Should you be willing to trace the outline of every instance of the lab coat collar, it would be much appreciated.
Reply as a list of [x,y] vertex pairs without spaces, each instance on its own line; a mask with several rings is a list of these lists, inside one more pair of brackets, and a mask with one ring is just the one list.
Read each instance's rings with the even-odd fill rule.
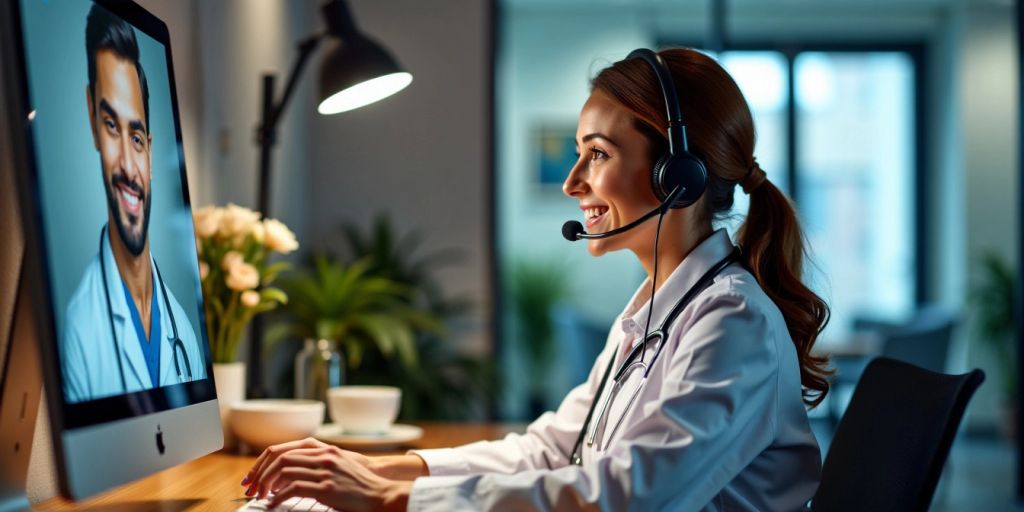
[[[136,334],[134,328],[128,329],[128,325],[131,321],[128,306],[122,286],[122,280],[112,250],[110,236],[110,228],[108,223],[105,235],[102,254],[106,267],[106,274],[102,277],[105,280],[111,303],[111,312],[115,326],[115,334],[123,356],[123,360],[128,360],[128,366],[134,373],[136,381],[145,383],[151,381],[145,359]],[[162,380],[166,372],[168,359],[164,354],[169,347],[165,345],[161,347],[160,375]],[[150,262],[155,280],[156,274],[155,265],[150,253]],[[152,293],[159,293],[159,283],[154,281],[155,286]],[[161,309],[161,318],[166,318],[165,309]],[[162,297],[158,297],[158,307],[162,307]],[[166,323],[162,319],[161,328],[162,332]],[[153,383],[154,387],[160,383]]]
[[[652,331],[658,328],[679,299],[710,269],[733,251],[734,247],[725,229],[718,229],[691,251],[672,272],[657,292],[650,325]],[[650,277],[637,290],[623,314],[620,327],[627,337],[632,339],[631,346],[642,341],[647,320],[650,303]]]

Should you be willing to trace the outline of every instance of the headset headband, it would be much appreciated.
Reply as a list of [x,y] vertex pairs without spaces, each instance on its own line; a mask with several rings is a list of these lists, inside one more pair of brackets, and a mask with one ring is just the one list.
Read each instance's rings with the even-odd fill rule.
[[652,67],[660,86],[665,103],[667,117],[669,121],[669,125],[667,129],[669,142],[669,154],[672,158],[679,154],[688,152],[688,146],[685,127],[675,87],[670,73],[661,56],[649,49],[641,48],[633,51],[627,56],[626,60],[637,58],[645,61]]

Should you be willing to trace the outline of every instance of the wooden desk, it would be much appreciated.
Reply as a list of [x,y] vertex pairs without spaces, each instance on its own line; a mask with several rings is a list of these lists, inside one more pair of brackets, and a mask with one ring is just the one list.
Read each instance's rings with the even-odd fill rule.
[[[177,466],[78,503],[57,497],[36,504],[33,510],[50,511],[79,510],[122,512],[143,511],[233,511],[248,501],[239,482],[255,461],[256,456],[217,452],[187,463]],[[525,425],[492,424],[420,423],[425,435],[401,450],[386,452],[363,452],[371,455],[403,453],[409,448],[437,448],[455,446],[479,440],[502,438],[507,433],[525,431]]]

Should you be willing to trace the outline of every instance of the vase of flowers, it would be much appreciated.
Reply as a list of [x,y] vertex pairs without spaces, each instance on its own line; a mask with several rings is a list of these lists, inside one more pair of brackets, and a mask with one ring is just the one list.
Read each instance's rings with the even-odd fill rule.
[[286,262],[270,263],[273,253],[288,254],[299,247],[295,237],[283,222],[273,219],[261,219],[261,213],[229,203],[226,207],[204,207],[195,211],[194,219],[204,304],[205,319],[214,366],[214,375],[221,412],[222,421],[226,421],[226,412],[231,403],[244,399],[245,365],[237,361],[239,344],[246,327],[255,315],[263,313],[287,302],[287,295],[280,289],[272,285],[279,274],[290,265]]

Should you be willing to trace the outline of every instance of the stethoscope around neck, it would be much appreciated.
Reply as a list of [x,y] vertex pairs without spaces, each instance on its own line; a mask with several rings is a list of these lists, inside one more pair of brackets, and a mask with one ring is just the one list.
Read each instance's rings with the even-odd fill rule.
[[[591,422],[598,400],[601,396],[608,379],[613,369],[616,357],[612,356],[592,402],[569,459],[571,464],[582,465],[582,449],[584,442],[593,447],[603,422],[607,422],[609,413],[613,400],[624,386],[627,378],[635,371],[643,371],[641,381],[632,392],[626,405],[612,429],[611,433],[615,432],[623,422],[630,406],[634,403],[664,347],[668,329],[681,312],[696,296],[710,285],[716,276],[732,263],[740,260],[740,251],[734,248],[728,255],[713,266],[693,285],[673,307],[661,323],[659,327],[647,334],[642,342],[636,343],[613,377],[613,387],[601,406],[597,421],[592,427]],[[656,341],[657,344],[650,362],[644,362],[643,355],[648,344]]]
[[[169,316],[172,331],[172,335],[168,338],[172,346],[172,356],[179,381],[184,381],[185,374],[189,380],[194,379],[189,359],[183,342],[180,338],[171,304],[158,265],[154,262],[156,270],[156,278],[159,283],[166,311]],[[107,277],[103,242],[106,234],[107,226],[104,226],[101,230],[99,246],[99,258],[101,269],[101,275],[103,284],[112,339],[117,360],[122,388],[126,394],[128,390],[123,367],[121,354],[113,321],[113,313]],[[178,355],[179,351],[184,364],[186,373],[182,373]],[[153,387],[158,387],[160,382],[155,382]]]

